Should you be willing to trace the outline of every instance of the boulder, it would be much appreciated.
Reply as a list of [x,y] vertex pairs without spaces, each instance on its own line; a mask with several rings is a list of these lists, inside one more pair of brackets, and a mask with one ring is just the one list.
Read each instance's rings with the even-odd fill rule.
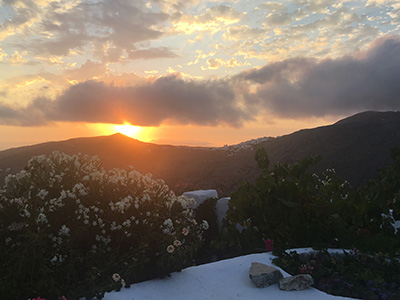
[[206,200],[210,198],[218,198],[218,194],[216,190],[212,189],[208,190],[201,190],[191,191],[183,193],[183,196],[194,199],[196,202],[196,204],[190,207],[192,208],[196,208],[202,203]]
[[290,291],[298,291],[303,290],[309,288],[313,283],[314,285],[314,280],[310,274],[299,274],[299,275],[283,278],[279,280],[279,287],[281,290]]
[[262,288],[270,286],[270,285],[278,283],[281,278],[283,278],[283,276],[281,272],[277,269],[271,266],[256,262],[252,262],[249,272],[249,276],[250,278],[258,288]]

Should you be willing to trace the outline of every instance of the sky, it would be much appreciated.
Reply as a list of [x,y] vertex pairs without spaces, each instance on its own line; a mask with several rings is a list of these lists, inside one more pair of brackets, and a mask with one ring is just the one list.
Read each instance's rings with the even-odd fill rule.
[[270,1],[248,0],[212,1],[189,0],[0,0],[0,149],[76,137],[106,135],[122,132],[145,142],[207,146],[222,146],[260,137],[284,135],[301,129],[327,125],[350,115],[367,110],[386,111],[400,109],[400,3],[396,0],[375,0],[353,1],[317,0]]

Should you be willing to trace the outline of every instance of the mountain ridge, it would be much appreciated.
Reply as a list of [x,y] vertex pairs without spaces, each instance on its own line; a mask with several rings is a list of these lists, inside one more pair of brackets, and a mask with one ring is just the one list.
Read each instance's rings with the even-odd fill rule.
[[163,179],[172,188],[179,183],[191,183],[195,189],[217,189],[220,196],[226,196],[237,189],[243,181],[255,182],[258,175],[258,171],[254,156],[256,150],[260,145],[266,149],[272,164],[279,162],[293,163],[303,158],[318,155],[322,157],[321,162],[310,170],[319,173],[328,168],[334,168],[338,175],[348,180],[355,187],[376,176],[379,169],[391,164],[390,149],[400,145],[400,112],[378,112],[370,111],[357,114],[343,119],[333,124],[309,129],[304,129],[276,138],[261,138],[223,147],[200,147],[165,145],[142,142],[118,133],[113,135],[84,138],[74,138],[57,142],[49,142],[0,151],[0,182],[8,174],[21,170],[32,156],[58,151],[73,154],[79,153],[99,156],[105,168],[127,168],[131,165],[141,173],[152,173],[153,177]]

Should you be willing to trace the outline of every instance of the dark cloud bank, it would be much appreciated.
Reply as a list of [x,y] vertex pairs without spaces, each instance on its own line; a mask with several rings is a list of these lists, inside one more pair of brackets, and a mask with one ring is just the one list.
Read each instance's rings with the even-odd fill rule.
[[[296,58],[268,64],[260,69],[250,69],[233,77],[214,81],[185,80],[176,75],[162,77],[155,81],[136,86],[118,87],[101,82],[89,81],[72,86],[56,99],[52,100],[44,98],[36,99],[26,108],[14,109],[0,103],[0,122],[4,124],[23,125],[39,125],[51,121],[119,123],[125,120],[137,125],[159,125],[166,121],[179,124],[215,125],[222,124],[240,128],[244,121],[254,119],[257,115],[270,113],[284,117],[295,118],[344,114],[367,110],[400,110],[400,36],[386,36],[375,41],[368,50],[353,56],[348,56],[337,59],[327,59],[320,61],[307,58]],[[255,85],[256,89],[248,89],[250,85]]]

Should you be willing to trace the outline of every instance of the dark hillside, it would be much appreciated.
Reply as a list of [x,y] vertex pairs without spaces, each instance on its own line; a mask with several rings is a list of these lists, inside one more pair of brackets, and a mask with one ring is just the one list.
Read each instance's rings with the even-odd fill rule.
[[293,162],[302,158],[318,154],[322,156],[322,161],[316,166],[315,170],[319,172],[328,168],[334,168],[339,175],[347,179],[355,186],[356,186],[376,176],[379,169],[392,163],[390,156],[390,149],[396,146],[400,146],[400,112],[365,112],[342,120],[332,125],[311,129],[299,131],[272,141],[265,146],[271,158],[275,161]]
[[260,144],[266,148],[272,164],[278,161],[292,163],[302,158],[318,154],[322,156],[322,160],[315,168],[314,172],[320,172],[328,168],[334,168],[340,176],[347,179],[356,186],[376,176],[379,169],[392,163],[390,157],[390,148],[400,145],[400,112],[365,112],[346,118],[332,125],[299,131],[282,137],[265,140],[258,140],[223,148],[183,147],[145,143],[130,138],[120,134],[89,138],[79,138],[58,142],[52,142],[0,151],[0,181],[9,173],[21,170],[26,164],[31,156],[43,154],[48,154],[55,150],[69,154],[81,153],[91,155],[99,155],[105,168],[127,168],[131,165],[141,173],[152,173],[155,178],[162,178],[172,187],[178,182],[192,183],[195,189],[205,189],[214,188],[218,190],[220,196],[225,196],[236,189],[245,180],[252,182],[257,178],[258,172],[254,157],[255,151]]

